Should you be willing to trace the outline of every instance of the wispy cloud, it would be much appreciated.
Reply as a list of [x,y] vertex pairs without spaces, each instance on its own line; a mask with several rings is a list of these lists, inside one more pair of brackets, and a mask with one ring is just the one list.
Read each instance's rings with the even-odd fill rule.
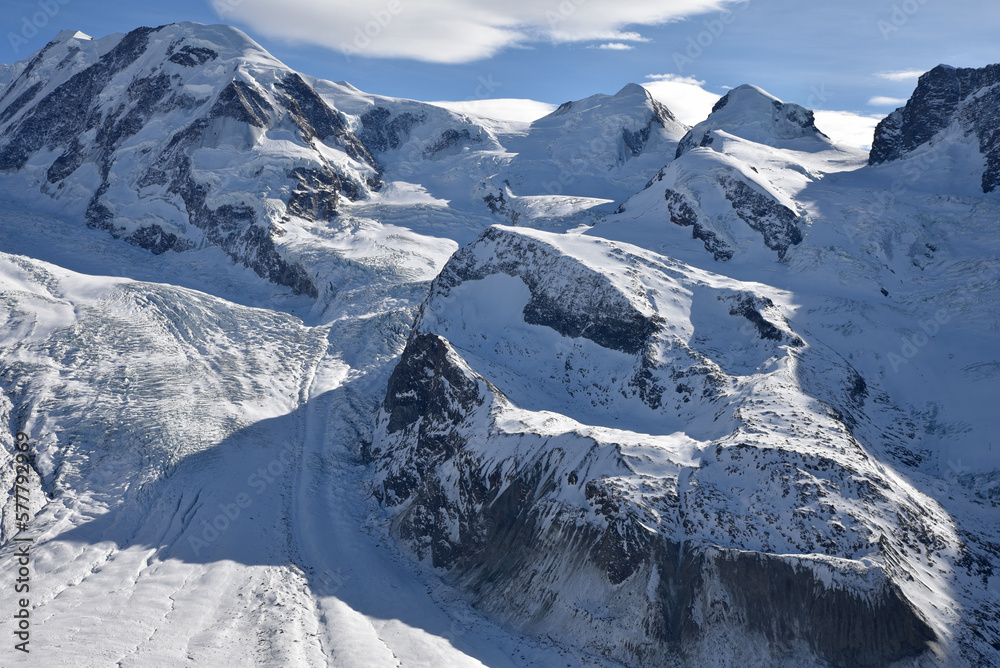
[[875,96],[868,100],[867,104],[870,106],[888,106],[897,107],[905,105],[908,99],[882,96]]
[[611,42],[598,45],[593,45],[586,47],[588,48],[606,50],[616,50],[621,51],[628,50],[632,50],[634,47],[628,44],[617,42]]
[[267,0],[208,0],[222,19],[244,23],[263,34],[288,41],[321,45],[353,57],[403,58],[442,63],[461,63],[489,57],[507,47],[537,43],[603,42],[624,44],[647,40],[641,34],[623,29],[654,25],[722,9],[736,0],[566,0],[540,3],[535,0],[506,0],[501,3],[472,3],[465,0],[288,0],[278,3]]
[[899,82],[908,81],[916,81],[924,72],[924,70],[904,70],[900,71],[887,71],[879,72],[874,75],[878,78]]
[[626,41],[637,42],[647,42],[651,41],[649,38],[645,37],[639,33],[635,32],[624,32],[619,34],[618,39]]
[[[669,73],[665,74],[647,74],[646,79],[654,81],[661,81],[698,86],[703,86],[706,82],[698,79],[692,76],[686,76],[674,73]],[[724,86],[724,88],[729,88],[728,86]]]

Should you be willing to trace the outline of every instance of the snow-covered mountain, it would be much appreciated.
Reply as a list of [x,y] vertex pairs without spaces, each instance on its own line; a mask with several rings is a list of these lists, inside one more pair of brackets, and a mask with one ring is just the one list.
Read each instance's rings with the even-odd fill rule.
[[[1000,447],[995,404],[1000,388],[1000,203],[995,192],[996,66],[967,71],[941,66],[923,75],[909,103],[881,122],[870,155],[830,141],[807,109],[747,85],[729,91],[705,120],[689,129],[638,85],[568,103],[531,124],[459,114],[432,104],[377,95],[292,71],[235,28],[185,23],[97,38],[66,30],[30,59],[0,68],[0,417],[0,483],[28,498],[31,522],[19,527],[15,492],[0,507],[0,571],[15,572],[18,537],[31,536],[31,654],[8,653],[11,665],[682,666],[778,665],[789,666],[982,666],[1000,663]],[[28,470],[16,479],[17,432],[31,436]],[[18,595],[9,577],[0,588],[12,611]]]

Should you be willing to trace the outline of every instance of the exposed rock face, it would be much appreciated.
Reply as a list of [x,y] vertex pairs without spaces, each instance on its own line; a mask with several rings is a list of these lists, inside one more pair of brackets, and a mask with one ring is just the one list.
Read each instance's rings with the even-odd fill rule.
[[210,48],[185,45],[169,57],[170,61],[186,67],[195,67],[203,64],[218,57],[218,53]]
[[[738,315],[747,319],[755,328],[761,339],[766,339],[780,342],[797,347],[804,345],[803,341],[796,335],[781,330],[763,316],[762,312],[764,309],[775,310],[773,302],[767,297],[759,297],[749,292],[745,292],[728,299],[732,305],[729,311],[730,315]],[[865,382],[858,376],[862,389]]]
[[[82,40],[54,41],[42,50],[7,89],[0,115],[0,172],[24,171],[30,159],[47,152],[53,156],[44,168],[43,192],[55,196],[66,187],[92,188],[85,212],[87,223],[156,253],[188,250],[209,242],[264,277],[306,294],[317,294],[304,268],[287,259],[273,240],[281,235],[281,207],[267,206],[259,195],[284,181],[286,185],[278,197],[287,214],[325,220],[335,215],[340,195],[357,200],[381,185],[380,173],[370,152],[349,128],[344,116],[324,102],[303,79],[277,63],[258,79],[244,72],[245,55],[260,48],[234,30],[224,37],[240,44],[220,51],[204,46],[213,28],[190,24],[134,29],[102,56]],[[307,159],[267,153],[257,141],[261,134],[287,125],[293,129]],[[240,180],[262,184],[227,192],[225,203],[217,201],[214,184],[239,173]],[[341,151],[353,162],[347,170],[335,167],[318,147],[323,142],[326,151]],[[219,168],[217,156],[207,166],[198,162],[203,155],[226,156],[229,164]],[[88,186],[85,165],[97,170],[97,186]],[[288,166],[276,175],[265,172],[264,162]]]
[[783,259],[789,247],[802,242],[802,234],[797,226],[798,216],[790,209],[756,190],[741,180],[725,177],[721,177],[720,182],[725,191],[726,199],[731,202],[735,213],[753,229],[761,233],[767,247],[778,252],[778,259]]
[[[484,231],[479,242],[497,249],[496,255],[485,263],[477,256],[473,247],[457,252],[435,282],[439,289],[448,290],[466,281],[477,280],[498,272],[521,279],[531,291],[531,298],[522,311],[526,323],[549,326],[564,336],[586,338],[604,347],[632,354],[639,353],[656,326],[652,318],[640,312],[616,290],[608,278],[597,272],[581,272],[571,265],[575,264],[551,248],[525,237],[505,232],[503,228],[492,227]],[[559,270],[561,265],[576,278],[572,286],[561,286],[558,292],[552,289],[550,272]],[[542,257],[552,264],[541,262]]]
[[631,153],[632,157],[637,157],[641,155],[655,127],[665,130],[669,130],[676,127],[680,124],[669,109],[655,99],[649,98],[653,111],[648,124],[637,130],[631,130],[627,128],[622,129],[623,142]]
[[490,212],[507,218],[511,224],[516,225],[521,216],[520,212],[513,210],[510,206],[509,202],[506,198],[507,187],[496,190],[496,194],[489,192],[482,198]]
[[[137,103],[138,111],[119,118],[103,118],[97,106],[98,97],[113,76],[136,60],[145,49],[152,29],[140,28],[127,34],[118,45],[85,71],[77,73],[38,102],[30,114],[23,114],[19,123],[13,124],[4,129],[0,146],[0,170],[17,170],[23,167],[29,157],[44,147],[53,151],[67,144],[71,150],[80,146],[76,142],[78,137],[101,126],[105,140],[113,143],[122,141],[135,132],[134,123],[141,120],[142,110],[150,109],[162,100],[163,94],[158,84],[150,85],[150,79],[137,80],[128,90],[128,102]],[[14,102],[15,111],[9,115],[13,118],[39,90],[38,84],[34,84]],[[65,163],[73,160],[72,150],[62,154],[61,158]],[[21,80],[34,69],[29,67],[22,75]]]
[[[294,122],[301,132],[303,140],[308,143],[315,139],[325,141],[333,137],[351,158],[374,167],[378,166],[365,144],[350,131],[342,114],[328,106],[311,87],[297,73],[289,73],[276,87],[284,93],[279,99],[291,115]],[[379,185],[376,178],[370,183],[374,189]]]
[[358,135],[361,140],[371,151],[379,153],[398,149],[405,140],[413,127],[425,121],[425,117],[408,112],[403,112],[393,116],[391,111],[384,107],[377,107],[360,116],[363,128]]
[[877,127],[868,163],[873,165],[899,159],[932,140],[939,133],[955,123],[967,134],[973,134],[979,139],[979,150],[986,162],[981,184],[984,193],[992,192],[1000,182],[1000,134],[995,130],[1000,114],[1000,65],[991,65],[980,69],[960,68],[940,65],[920,76],[915,90],[905,106],[898,109],[881,121]]
[[429,158],[444,154],[448,155],[456,153],[462,149],[462,147],[472,144],[477,144],[482,142],[482,138],[477,135],[472,135],[466,127],[459,130],[453,128],[449,128],[442,132],[439,138],[425,150],[424,155]]
[[766,247],[776,252],[779,260],[784,259],[789,248],[803,241],[799,215],[780,199],[777,189],[747,165],[733,158],[709,150],[686,154],[662,170],[647,184],[646,189],[663,187],[668,220],[675,225],[692,228],[692,237],[701,240],[715,260],[730,261],[738,250],[733,244],[747,233],[738,227],[743,224],[758,234]]
[[677,192],[667,188],[665,192],[670,222],[680,226],[692,226],[692,237],[704,241],[705,249],[712,254],[714,259],[724,261],[732,259],[733,251],[713,232],[706,229],[699,222],[697,213],[694,206],[684,196]]
[[303,168],[297,168],[290,171],[288,175],[298,181],[298,187],[293,191],[288,203],[288,211],[294,215],[315,220],[327,220],[336,215],[339,196],[342,185],[336,174],[331,171],[326,171]]
[[[478,605],[512,625],[565,640],[633,666],[698,665],[723,633],[726,646],[762,648],[763,661],[776,664],[793,655],[839,666],[879,666],[924,653],[937,636],[898,585],[912,576],[891,555],[903,544],[918,539],[932,554],[949,542],[904,488],[878,471],[838,418],[834,394],[813,397],[819,410],[797,411],[793,420],[777,426],[754,405],[782,406],[778,397],[767,398],[766,357],[784,356],[810,367],[825,353],[808,350],[767,296],[690,282],[658,258],[605,242],[566,246],[554,235],[494,227],[453,257],[436,281],[387,389],[374,441],[366,453],[378,470],[375,496],[394,513],[393,531],[416,553],[469,591]],[[580,408],[562,407],[578,421],[543,412],[554,393],[546,383],[561,363],[589,366],[590,378],[647,375],[647,389],[623,400],[621,390],[583,389],[573,394]],[[750,345],[767,349],[754,369],[697,334],[704,312],[745,322]],[[520,284],[523,322],[508,322],[510,338],[481,329],[473,319],[484,290]],[[641,430],[640,404],[664,436],[586,427],[601,423],[602,396],[618,397],[608,410],[635,416],[629,425]],[[672,426],[678,417],[690,434],[699,431],[698,457],[685,456]],[[831,372],[856,388],[857,403],[864,410],[864,382],[852,368]],[[691,295],[690,325],[680,311],[658,310],[685,294]],[[742,383],[754,383],[753,401],[726,400]],[[731,494],[743,498],[744,512],[726,504]],[[817,442],[818,429],[839,435]],[[894,526],[892,537],[882,536],[886,521]]]

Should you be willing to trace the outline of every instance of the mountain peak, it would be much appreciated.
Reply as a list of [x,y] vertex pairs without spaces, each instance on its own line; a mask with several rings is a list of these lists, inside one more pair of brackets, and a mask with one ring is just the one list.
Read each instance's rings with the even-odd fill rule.
[[716,113],[731,103],[747,105],[748,106],[756,104],[772,104],[776,103],[781,104],[781,100],[755,85],[748,84],[744,84],[730,90],[713,106],[712,113]]
[[772,146],[802,139],[819,139],[825,147],[829,144],[830,139],[815,127],[813,111],[794,103],[787,103],[756,86],[745,84],[731,90],[717,102],[708,118],[691,129],[678,146],[676,158],[696,147],[712,145],[714,132],[721,131],[751,141]]
[[868,164],[873,165],[904,158],[919,147],[930,143],[950,126],[957,124],[963,137],[974,136],[978,139],[978,147],[970,149],[974,152],[978,149],[977,161],[984,157],[987,163],[980,182],[984,193],[992,192],[1000,183],[1000,138],[995,131],[996,121],[1000,113],[1000,64],[989,65],[982,68],[958,68],[942,63],[920,76],[916,88],[904,107],[897,109],[879,123],[876,129]]
[[63,42],[75,39],[78,40],[83,40],[92,41],[94,38],[80,31],[67,29],[59,32],[53,40],[55,42]]
[[644,99],[651,97],[647,90],[642,86],[631,81],[621,88],[613,97],[617,98],[621,98],[637,96]]

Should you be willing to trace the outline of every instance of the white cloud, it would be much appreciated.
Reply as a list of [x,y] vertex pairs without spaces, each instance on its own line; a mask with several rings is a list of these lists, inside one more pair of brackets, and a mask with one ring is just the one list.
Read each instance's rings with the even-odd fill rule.
[[638,42],[648,42],[652,40],[643,36],[639,33],[633,32],[618,33],[618,39],[627,41]]
[[461,63],[488,57],[507,47],[542,42],[612,41],[617,42],[646,41],[639,33],[622,31],[627,26],[654,25],[724,8],[735,0],[565,0],[539,3],[535,0],[506,0],[501,3],[474,3],[467,0],[284,0],[279,3],[268,0],[208,0],[223,20],[245,23],[262,34],[291,41],[321,45],[355,57],[403,58],[442,63]]
[[836,143],[869,150],[871,146],[876,125],[884,118],[878,115],[864,115],[843,111],[816,110],[815,115],[815,125]]
[[887,71],[876,73],[874,76],[892,81],[896,81],[900,82],[905,81],[915,81],[925,72],[922,70],[906,70],[904,71]]
[[504,98],[494,99],[473,100],[465,101],[437,101],[429,103],[460,113],[475,115],[500,120],[531,122],[548,114],[556,109],[556,105],[528,99]]
[[634,48],[630,45],[619,42],[611,42],[594,46],[590,46],[587,48],[593,48],[605,50],[631,50]]
[[[699,86],[703,85],[706,81],[702,81],[692,76],[687,76],[671,73],[665,74],[650,74],[646,75],[647,79],[655,81],[662,81],[682,83]],[[726,86],[722,86],[725,88],[730,88]]]
[[874,96],[866,103],[871,106],[888,106],[897,107],[905,105],[908,99],[882,96]]
[[688,125],[694,125],[706,119],[712,108],[721,96],[707,91],[702,86],[706,83],[693,78],[672,74],[652,74],[647,76],[648,81],[642,84],[655,99],[666,105],[680,121]]

